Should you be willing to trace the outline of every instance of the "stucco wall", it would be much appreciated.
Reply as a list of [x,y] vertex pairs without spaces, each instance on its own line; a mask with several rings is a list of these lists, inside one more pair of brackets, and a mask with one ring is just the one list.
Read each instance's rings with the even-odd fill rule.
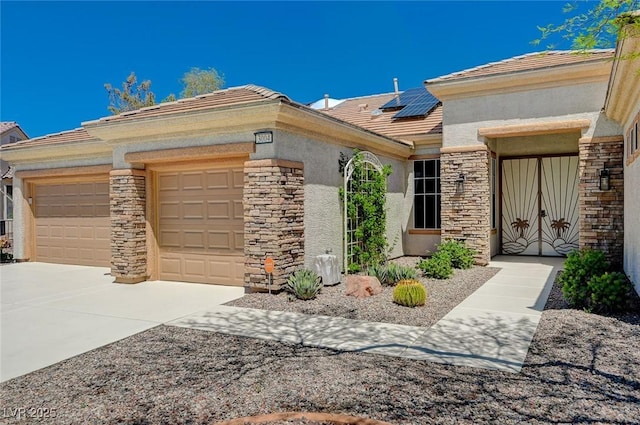
[[[640,188],[640,157],[626,166],[626,162],[628,153],[627,140],[625,146],[624,189],[624,243],[623,266],[626,273],[634,284],[636,291],[640,295]],[[624,133],[626,135],[635,117],[640,111],[640,103],[634,108],[634,112],[624,126]]]
[[583,119],[590,119],[592,124],[582,137],[619,135],[621,130],[618,124],[608,119],[600,112],[604,103],[607,85],[605,81],[596,83],[582,84],[520,92],[497,94],[444,101],[443,116],[443,146],[464,146],[484,143],[478,132],[478,128],[544,122]]
[[[342,260],[343,252],[343,215],[338,190],[343,184],[343,178],[339,171],[338,162],[341,151],[351,157],[352,149],[279,130],[274,132],[274,143],[269,145],[258,145],[255,154],[251,155],[251,159],[276,158],[304,162],[305,212],[305,266],[311,266],[316,256],[322,254],[329,249]],[[391,252],[392,257],[403,256],[402,229],[406,227],[407,215],[405,204],[405,162],[377,155],[381,162],[392,166],[393,172],[388,180],[387,211],[387,236],[391,244],[397,236],[398,240]]]
[[528,136],[512,137],[495,139],[495,152],[502,157],[532,155],[540,155],[578,153],[578,141],[581,136],[579,132],[566,134],[552,134],[532,136]]
[[127,153],[141,152],[191,147],[208,146],[225,144],[254,142],[254,131],[241,132],[226,134],[221,134],[193,137],[182,137],[160,140],[137,142],[133,142],[115,146],[113,152],[113,165],[114,169],[124,169],[131,168],[131,164],[124,160],[124,155]]
[[24,209],[23,180],[14,176],[13,181],[13,197],[14,201],[13,206],[14,210],[13,229],[13,255],[15,259],[25,259],[25,224],[23,207]]
[[[6,203],[10,209],[10,206],[5,198],[5,194],[7,193],[6,185],[13,185],[4,179],[0,183],[1,187],[0,198],[0,220],[3,220],[12,216],[9,211],[4,211],[7,209],[5,206]],[[16,129],[12,129],[3,134],[0,141],[0,145],[4,146],[11,143],[11,138],[12,136],[20,140],[24,139],[21,132]],[[9,164],[4,160],[0,159],[0,176],[7,172],[9,168]]]

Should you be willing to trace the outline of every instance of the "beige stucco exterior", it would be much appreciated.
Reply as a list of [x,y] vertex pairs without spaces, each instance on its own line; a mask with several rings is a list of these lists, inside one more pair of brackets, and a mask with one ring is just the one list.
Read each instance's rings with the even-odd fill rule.
[[[624,270],[634,284],[636,290],[640,295],[640,213],[640,197],[638,187],[640,187],[640,149],[636,150],[633,141],[638,135],[632,136],[640,119],[640,59],[629,59],[629,55],[638,52],[640,48],[640,33],[631,26],[627,26],[622,32],[616,47],[616,58],[610,80],[604,110],[607,115],[621,124],[624,137],[624,225],[625,229],[623,263]],[[635,11],[636,20],[640,16],[640,12]]]
[[[578,142],[580,138],[619,136],[622,131],[621,126],[602,112],[611,65],[607,60],[583,66],[567,67],[564,72],[543,70],[531,71],[513,75],[503,75],[472,79],[463,81],[427,83],[428,89],[443,100],[443,149],[486,145],[497,160],[511,157],[579,154]],[[490,232],[488,237],[491,256],[500,253],[500,223],[498,228]]]
[[[640,109],[640,84],[624,89],[629,74],[627,67],[599,59],[585,63],[450,81],[445,78],[426,84],[428,89],[443,102],[443,134],[415,135],[403,141],[381,135],[295,103],[283,96],[235,105],[175,113],[109,118],[83,123],[90,138],[61,145],[47,144],[2,152],[18,169],[14,183],[15,202],[16,258],[29,258],[33,253],[33,216],[29,202],[31,185],[40,178],[57,178],[65,174],[104,166],[111,175],[112,191],[118,174],[129,176],[131,181],[121,181],[112,196],[117,197],[126,216],[128,192],[136,195],[136,221],[147,221],[138,228],[136,253],[145,245],[148,251],[137,259],[135,276],[120,276],[122,282],[158,278],[157,174],[163,170],[204,170],[212,164],[245,164],[245,202],[258,204],[255,211],[245,208],[245,227],[248,214],[260,214],[260,186],[262,181],[282,181],[284,186],[267,194],[276,203],[289,192],[296,193],[286,204],[300,213],[292,223],[304,222],[303,237],[293,241],[291,246],[304,246],[302,257],[287,251],[281,258],[292,254],[296,265],[312,266],[315,257],[328,251],[343,259],[343,213],[338,191],[344,182],[337,165],[341,154],[350,156],[355,148],[373,153],[394,170],[388,180],[387,209],[387,236],[390,246],[389,256],[415,255],[424,256],[434,251],[443,236],[464,239],[480,250],[476,259],[482,265],[501,252],[500,199],[494,203],[498,224],[493,228],[491,221],[492,160],[539,157],[583,154],[586,146],[617,140],[631,127]],[[442,229],[414,229],[414,160],[441,158],[442,204],[447,207]],[[636,213],[624,216],[624,268],[636,284],[640,286],[640,222]],[[640,154],[625,158],[624,179],[624,211],[640,210],[640,199],[634,189],[640,184]],[[259,247],[245,245],[245,256],[250,249],[254,261],[245,268],[258,268],[261,254]],[[264,144],[254,144],[255,132],[270,131],[274,141]],[[453,194],[459,173],[465,173],[467,192]],[[265,225],[256,220],[248,227],[268,238]],[[580,165],[592,174],[599,170],[593,163]],[[500,169],[496,169],[496,188],[501,180]],[[278,232],[287,235],[282,220]]]

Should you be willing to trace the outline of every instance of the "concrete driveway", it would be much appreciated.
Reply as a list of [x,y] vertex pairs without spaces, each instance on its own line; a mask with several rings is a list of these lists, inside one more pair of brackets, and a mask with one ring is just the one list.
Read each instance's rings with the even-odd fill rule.
[[244,288],[162,281],[146,282],[134,285],[116,284],[106,268],[61,265],[41,263],[23,263],[0,266],[0,382],[28,373],[143,331],[158,325],[214,307],[240,297],[244,294]]

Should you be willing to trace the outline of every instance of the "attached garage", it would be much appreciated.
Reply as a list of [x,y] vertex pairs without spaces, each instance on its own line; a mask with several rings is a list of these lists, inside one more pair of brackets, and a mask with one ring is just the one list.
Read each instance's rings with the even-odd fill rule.
[[244,215],[242,199],[243,195],[244,177],[243,164],[203,169],[157,172],[158,279],[165,280],[244,286]]
[[88,181],[65,182],[41,184],[34,184],[33,189],[34,216],[35,222],[35,260],[42,262],[92,266],[109,267],[111,258],[110,237],[109,185],[107,175],[100,178]]

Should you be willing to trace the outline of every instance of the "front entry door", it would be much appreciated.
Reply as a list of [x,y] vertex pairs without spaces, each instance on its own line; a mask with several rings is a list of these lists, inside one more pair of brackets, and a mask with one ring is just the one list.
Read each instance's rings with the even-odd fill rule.
[[541,157],[501,160],[502,178],[502,222],[501,245],[503,254],[563,256],[578,248],[578,156],[559,156],[557,157]]

